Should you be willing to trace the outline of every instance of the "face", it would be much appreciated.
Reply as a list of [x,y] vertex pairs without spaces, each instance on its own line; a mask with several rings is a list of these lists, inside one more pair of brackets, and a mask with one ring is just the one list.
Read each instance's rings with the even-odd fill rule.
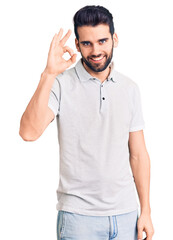
[[105,70],[109,65],[112,59],[113,55],[113,48],[117,46],[118,41],[118,37],[114,32],[113,39],[109,30],[109,26],[105,24],[99,24],[99,25],[92,27],[94,26],[86,26],[78,27],[79,42],[76,38],[75,41],[77,50],[81,53],[82,58],[83,62],[91,71],[96,72],[101,72]]

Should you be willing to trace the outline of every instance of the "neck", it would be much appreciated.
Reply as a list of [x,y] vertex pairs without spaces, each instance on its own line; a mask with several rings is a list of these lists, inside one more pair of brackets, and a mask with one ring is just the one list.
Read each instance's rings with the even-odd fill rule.
[[104,82],[107,78],[109,75],[111,70],[109,66],[103,71],[101,72],[95,72],[93,71],[82,61],[84,67],[90,75],[97,78],[102,82]]

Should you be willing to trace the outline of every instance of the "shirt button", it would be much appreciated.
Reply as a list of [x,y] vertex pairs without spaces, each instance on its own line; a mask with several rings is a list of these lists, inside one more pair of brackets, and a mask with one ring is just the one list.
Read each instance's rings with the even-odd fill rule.
[[104,96],[102,99],[105,100]]

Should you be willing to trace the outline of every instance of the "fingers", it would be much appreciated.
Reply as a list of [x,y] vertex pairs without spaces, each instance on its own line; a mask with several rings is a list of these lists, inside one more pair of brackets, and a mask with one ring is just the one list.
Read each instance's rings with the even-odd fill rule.
[[59,34],[55,34],[53,38],[51,43],[51,47],[53,47],[54,46],[56,42],[60,41],[61,38],[63,33],[63,29],[61,28],[58,33]]
[[64,36],[60,42],[60,43],[63,47],[70,36],[72,32],[70,29],[69,29],[65,36]]
[[139,227],[138,228],[138,240],[143,240],[143,228]]
[[57,34],[55,34],[51,42],[50,47],[51,49],[55,44],[55,40],[57,36],[55,35]]
[[76,62],[76,60],[77,54],[74,54],[74,52],[70,47],[66,46],[64,48],[63,46],[64,53],[67,52],[70,54],[71,58],[70,59],[66,61],[68,66],[68,67],[72,65],[72,64]]
[[73,55],[67,62],[71,63],[70,64],[70,65],[76,62],[76,60],[77,54],[73,54]]
[[61,27],[58,33],[59,34],[55,34],[50,45],[51,49],[52,48],[56,47],[56,43],[60,43],[62,47],[63,45],[64,47],[64,45],[70,36],[72,31],[69,29],[65,36],[62,38],[63,33],[63,29]]
[[74,52],[70,47],[66,46],[64,48],[63,46],[64,53],[67,52],[70,54],[71,57],[74,53]]
[[57,36],[56,39],[58,41],[60,41],[61,38],[63,33],[63,29],[61,27],[58,33],[58,34],[55,35]]
[[73,54],[73,55],[67,62],[66,60],[67,64],[67,67],[70,67],[74,62],[75,64],[76,60],[77,54]]
[[74,52],[70,47],[66,46],[63,48],[65,54],[65,52],[68,52],[70,54],[71,58],[70,59],[66,61],[68,66],[68,67],[72,65],[72,64],[76,62],[76,60],[77,54],[74,54]]

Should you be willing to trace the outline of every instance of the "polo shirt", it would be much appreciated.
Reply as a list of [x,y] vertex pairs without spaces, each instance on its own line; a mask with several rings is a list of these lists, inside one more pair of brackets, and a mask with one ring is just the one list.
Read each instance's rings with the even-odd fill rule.
[[110,64],[111,71],[107,79],[102,83],[99,79],[90,75],[84,67],[80,58],[75,66],[56,76],[50,92],[48,107],[55,113],[58,132],[59,154],[59,185],[57,191],[57,200],[56,209],[85,215],[96,216],[109,216],[119,214],[123,214],[138,209],[139,206],[135,189],[135,184],[129,160],[129,150],[128,146],[129,132],[141,130],[145,127],[142,110],[140,93],[138,85],[131,79],[116,70],[113,61]]

